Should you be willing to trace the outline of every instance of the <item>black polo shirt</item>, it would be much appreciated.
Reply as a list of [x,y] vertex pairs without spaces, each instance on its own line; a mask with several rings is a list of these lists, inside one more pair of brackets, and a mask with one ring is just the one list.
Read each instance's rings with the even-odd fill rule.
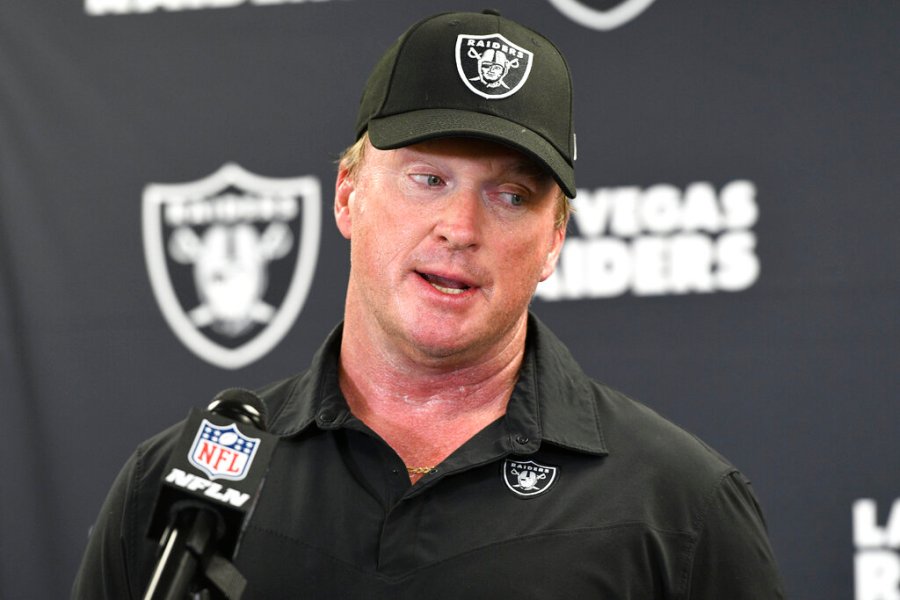
[[[489,425],[413,486],[402,462],[389,446],[350,413],[337,383],[340,327],[326,341],[307,372],[261,390],[271,415],[269,429],[280,436],[261,498],[247,526],[235,562],[249,582],[244,598],[437,599],[463,598],[744,599],[770,600],[784,597],[758,505],[744,476],[707,446],[642,405],[586,377],[557,337],[531,316],[524,362],[505,416]],[[74,590],[74,598],[139,598],[152,570],[157,544],[144,536],[162,471],[179,431],[176,426],[141,445],[116,480],[93,532]]]

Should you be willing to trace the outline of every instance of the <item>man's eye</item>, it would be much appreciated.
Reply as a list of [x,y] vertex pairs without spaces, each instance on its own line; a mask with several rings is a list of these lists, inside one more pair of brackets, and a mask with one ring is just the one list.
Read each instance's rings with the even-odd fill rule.
[[522,206],[525,201],[524,195],[508,192],[503,194],[507,201],[511,206]]
[[413,174],[413,179],[418,182],[429,187],[437,187],[441,186],[445,183],[439,176],[431,174]]

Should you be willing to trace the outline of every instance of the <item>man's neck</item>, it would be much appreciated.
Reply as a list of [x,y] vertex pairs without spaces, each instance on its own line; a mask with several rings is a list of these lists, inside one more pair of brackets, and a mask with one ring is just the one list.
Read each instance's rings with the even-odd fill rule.
[[370,339],[363,328],[354,328],[352,322],[345,323],[341,349],[339,377],[340,386],[353,414],[381,436],[398,454],[408,467],[433,467],[486,426],[504,414],[524,355],[525,319],[521,328],[480,360],[459,361],[448,357],[443,361],[432,358],[426,360]]

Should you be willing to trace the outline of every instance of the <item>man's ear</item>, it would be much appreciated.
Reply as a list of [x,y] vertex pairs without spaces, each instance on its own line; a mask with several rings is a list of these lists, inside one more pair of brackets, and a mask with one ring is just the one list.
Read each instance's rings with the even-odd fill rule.
[[346,168],[342,164],[339,168],[336,180],[335,189],[334,211],[337,228],[346,239],[351,239],[352,223],[350,207],[355,191],[355,185]]
[[554,271],[564,244],[567,228],[568,218],[565,223],[553,230],[550,244],[546,260],[541,273],[540,281],[546,280]]

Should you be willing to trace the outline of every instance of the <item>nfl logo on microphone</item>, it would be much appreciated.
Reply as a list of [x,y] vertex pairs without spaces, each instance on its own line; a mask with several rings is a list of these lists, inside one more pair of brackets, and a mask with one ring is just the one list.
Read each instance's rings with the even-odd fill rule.
[[189,462],[194,466],[204,472],[211,480],[222,479],[237,481],[245,478],[259,446],[260,439],[248,437],[241,433],[233,423],[227,426],[218,426],[204,419],[199,428],[188,456]]

